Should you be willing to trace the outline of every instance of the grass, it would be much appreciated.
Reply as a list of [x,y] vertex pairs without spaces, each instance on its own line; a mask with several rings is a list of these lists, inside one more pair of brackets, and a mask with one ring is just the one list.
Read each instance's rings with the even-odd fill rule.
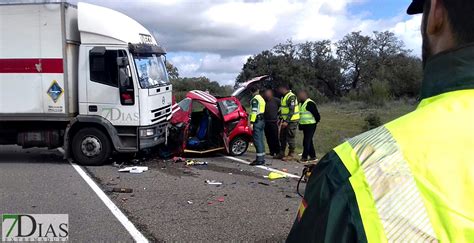
[[[348,139],[366,131],[364,128],[366,124],[365,117],[373,113],[377,114],[381,119],[382,123],[386,123],[412,111],[417,107],[414,101],[399,100],[401,101],[392,101],[387,103],[381,107],[369,107],[361,102],[335,103],[329,103],[318,105],[318,108],[321,115],[321,121],[318,125],[314,139],[318,159],[335,147]],[[302,143],[303,135],[301,131],[298,131],[296,139],[297,143],[297,153],[302,153]],[[255,148],[251,146],[248,151],[255,152]],[[268,153],[268,146],[266,150]]]

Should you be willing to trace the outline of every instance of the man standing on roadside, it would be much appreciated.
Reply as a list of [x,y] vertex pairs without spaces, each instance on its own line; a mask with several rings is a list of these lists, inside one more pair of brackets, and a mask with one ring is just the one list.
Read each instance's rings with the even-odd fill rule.
[[253,97],[250,102],[251,104],[251,108],[250,119],[251,127],[253,131],[253,139],[254,145],[256,149],[256,159],[250,165],[252,166],[265,164],[265,154],[264,137],[264,133],[265,123],[263,115],[265,111],[265,101],[261,95],[258,88],[254,86],[249,89],[252,93]]
[[287,242],[474,242],[474,34],[474,0],[413,0],[408,9],[408,14],[423,14],[421,28],[423,43],[422,51],[424,71],[421,93],[421,101],[416,110],[389,123],[348,140],[323,157],[314,168],[307,184],[305,193]]
[[276,156],[280,154],[279,130],[278,125],[278,120],[280,105],[281,100],[273,96],[273,91],[271,88],[267,88],[264,94],[264,98],[266,102],[264,117],[265,123],[265,133],[266,139],[270,152],[270,156]]
[[[280,82],[277,87],[278,91],[282,96],[280,111],[280,146],[281,144],[280,154],[275,158],[277,159],[290,160],[294,159],[295,155],[296,143],[295,139],[296,133],[297,128],[300,117],[298,101],[296,96],[290,89],[289,85],[286,83]],[[289,152],[287,157],[285,157],[285,151],[288,144]]]
[[298,92],[298,99],[300,103],[300,116],[299,129],[303,132],[304,136],[303,141],[303,151],[302,155],[301,162],[316,161],[316,154],[313,139],[316,129],[317,124],[321,120],[316,104],[313,100],[309,98],[306,91],[303,90]]

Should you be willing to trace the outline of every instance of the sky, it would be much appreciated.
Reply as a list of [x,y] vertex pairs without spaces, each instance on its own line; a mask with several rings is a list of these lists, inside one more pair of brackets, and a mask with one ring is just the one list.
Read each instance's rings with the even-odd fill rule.
[[251,56],[271,48],[275,45],[290,39],[295,43],[328,39],[336,41],[348,33],[359,30],[368,35],[375,31],[391,30],[395,33],[415,55],[420,55],[421,49],[420,23],[422,16],[408,16],[405,12],[411,0],[246,0],[81,0],[83,1],[114,9],[126,14],[144,25],[168,51],[167,59],[178,68],[181,77],[205,76],[222,84],[232,85],[246,60]]

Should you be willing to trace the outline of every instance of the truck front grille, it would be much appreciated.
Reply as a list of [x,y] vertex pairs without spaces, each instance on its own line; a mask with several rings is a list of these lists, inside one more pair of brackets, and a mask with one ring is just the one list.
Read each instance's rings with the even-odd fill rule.
[[153,113],[153,117],[151,120],[152,123],[157,123],[166,120],[167,116],[171,113],[171,105],[169,105],[151,111],[152,115]]

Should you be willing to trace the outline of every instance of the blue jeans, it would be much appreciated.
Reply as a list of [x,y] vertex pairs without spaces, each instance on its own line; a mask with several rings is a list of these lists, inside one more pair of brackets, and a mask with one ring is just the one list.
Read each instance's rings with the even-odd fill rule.
[[265,123],[263,119],[257,119],[257,120],[253,125],[253,133],[254,147],[255,145],[257,155],[256,160],[260,162],[264,162],[265,160],[265,154],[264,137],[264,133]]

